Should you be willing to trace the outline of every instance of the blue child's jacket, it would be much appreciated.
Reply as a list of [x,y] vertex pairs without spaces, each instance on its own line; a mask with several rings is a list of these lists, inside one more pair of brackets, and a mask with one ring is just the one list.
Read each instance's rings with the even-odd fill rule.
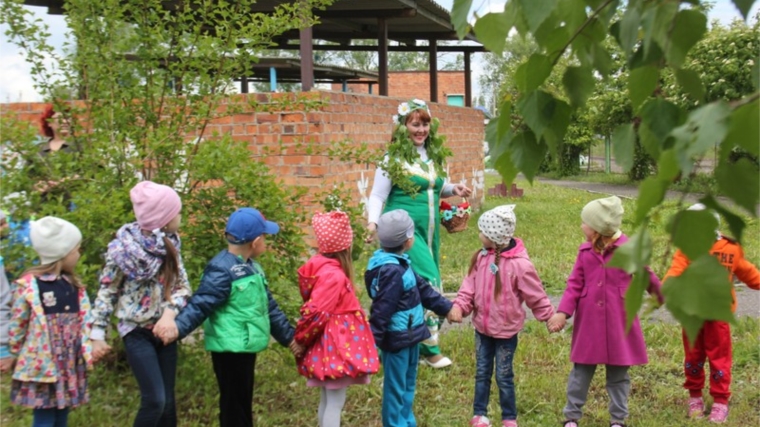
[[399,255],[377,250],[369,261],[368,268],[365,274],[365,285],[372,300],[369,323],[377,345],[382,351],[394,352],[416,345],[430,337],[430,333],[424,322],[423,308],[429,309],[441,316],[445,316],[452,308],[452,303],[440,294],[424,279],[412,270],[410,260],[407,255]]

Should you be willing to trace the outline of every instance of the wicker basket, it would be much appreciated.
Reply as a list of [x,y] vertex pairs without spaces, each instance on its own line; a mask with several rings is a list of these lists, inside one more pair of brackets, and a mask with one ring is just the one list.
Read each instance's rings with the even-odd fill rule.
[[446,229],[450,233],[454,233],[463,231],[467,229],[467,225],[470,215],[471,214],[465,213],[462,217],[454,215],[451,219],[447,220],[441,219],[441,223]]

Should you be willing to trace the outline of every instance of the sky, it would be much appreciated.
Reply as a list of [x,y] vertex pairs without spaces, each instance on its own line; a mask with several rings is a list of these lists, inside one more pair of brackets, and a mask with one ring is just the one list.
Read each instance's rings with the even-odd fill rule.
[[[5,34],[7,26],[0,25],[0,65],[0,102],[37,102],[42,100],[42,96],[34,89],[33,80],[30,74],[31,67],[25,60],[23,54],[9,39]],[[59,50],[63,49],[67,27],[64,17],[59,15],[48,15],[45,7],[28,7],[35,17],[40,19],[48,25],[51,36],[50,43]],[[716,0],[713,8],[709,15],[709,21],[716,19],[725,24],[741,16],[731,0]],[[502,10],[506,0],[474,0],[472,12],[477,11],[481,16],[489,10]],[[473,55],[473,88],[476,95],[479,91],[478,83],[478,63],[480,55]],[[453,0],[434,0],[446,9],[451,10]],[[749,16],[757,14],[760,1],[756,1]]]

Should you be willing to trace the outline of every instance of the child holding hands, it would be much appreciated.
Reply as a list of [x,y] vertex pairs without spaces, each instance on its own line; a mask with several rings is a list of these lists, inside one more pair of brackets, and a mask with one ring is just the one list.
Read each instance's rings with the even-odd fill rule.
[[30,234],[32,246],[39,256],[41,265],[26,270],[16,282],[9,331],[10,355],[16,359],[11,388],[11,403],[34,409],[33,426],[66,427],[70,409],[85,403],[89,400],[87,389],[87,369],[93,361],[89,336],[92,324],[89,300],[84,286],[73,272],[80,256],[79,247],[82,237],[80,230],[69,222],[59,218],[48,216],[31,223]]
[[[623,270],[606,266],[616,249],[629,239],[620,230],[623,214],[622,203],[617,196],[592,200],[581,211],[582,229],[587,241],[581,244],[573,270],[567,281],[567,285],[556,313],[549,322],[550,331],[557,331],[563,328],[568,318],[575,314],[570,358],[574,365],[567,384],[567,403],[563,411],[566,419],[563,423],[564,427],[578,427],[592,378],[599,363],[606,366],[606,386],[609,397],[610,427],[625,427],[625,420],[628,416],[628,397],[630,390],[630,378],[627,372],[630,366],[647,364],[648,360],[644,338],[638,317],[633,320],[630,330],[626,333],[626,316],[624,298],[632,277]],[[661,303],[660,281],[649,268],[649,285],[648,292],[656,295]]]
[[[702,394],[705,382],[704,362],[707,358],[710,368],[710,394],[713,398],[713,403],[708,420],[715,423],[724,423],[728,416],[728,403],[730,396],[732,357],[732,343],[730,326],[726,321],[706,320],[703,325],[695,341],[690,343],[685,332],[683,332],[685,388],[689,391],[688,418],[703,418],[705,409]],[[724,236],[716,230],[716,240],[709,251],[728,270],[731,282],[736,277],[752,289],[760,290],[760,271],[744,257],[744,253],[740,244]],[[672,277],[680,276],[691,262],[679,249],[674,255],[670,268],[666,274],[663,282]],[[690,206],[689,210],[701,211],[707,209],[702,203]],[[733,304],[731,310],[736,310],[736,293],[732,287]],[[720,217],[713,211],[715,217],[720,224]]]
[[321,388],[318,413],[318,427],[339,427],[342,409],[346,398],[346,390],[349,385],[370,383],[370,375],[378,372],[379,362],[374,339],[364,312],[356,295],[353,283],[353,269],[351,253],[353,234],[347,213],[341,212],[322,213],[313,215],[312,224],[318,244],[319,253],[311,258],[298,271],[300,292],[304,302],[300,310],[301,317],[296,326],[295,341],[306,350],[298,360],[299,373],[307,378],[307,386]]
[[110,349],[105,340],[106,330],[113,312],[119,320],[117,329],[124,342],[127,359],[140,389],[141,397],[140,406],[134,421],[134,427],[151,426],[175,426],[177,422],[174,392],[177,361],[177,344],[165,344],[155,337],[153,331],[169,325],[192,293],[180,254],[181,241],[177,233],[181,220],[181,199],[171,187],[143,180],[129,191],[137,222],[125,224],[117,231],[115,239],[109,243],[105,266],[100,275],[100,288],[93,309],[94,324],[92,335],[94,351],[100,356]]
[[473,313],[472,323],[475,328],[476,376],[473,410],[474,415],[470,422],[473,427],[487,427],[491,425],[487,413],[493,369],[496,363],[496,380],[499,390],[502,427],[517,427],[517,412],[514,385],[513,359],[518,343],[518,333],[522,330],[526,315],[522,306],[525,302],[539,321],[547,321],[554,313],[553,307],[543,288],[542,284],[521,240],[513,237],[516,221],[513,204],[497,207],[482,214],[478,221],[479,235],[483,248],[473,254],[468,274],[460,288],[452,311],[461,313],[465,317]]
[[381,350],[384,373],[382,409],[383,427],[405,427],[417,425],[412,409],[416,384],[417,368],[419,360],[419,343],[431,336],[423,318],[423,308],[431,310],[440,316],[445,316],[452,322],[460,322],[462,316],[452,310],[452,303],[440,294],[426,281],[412,270],[410,258],[405,253],[414,245],[414,223],[406,211],[400,209],[387,212],[380,217],[377,224],[377,234],[381,247],[370,259],[365,276],[365,285],[372,300],[370,319],[370,324],[377,346]]
[[229,246],[216,255],[206,266],[198,289],[186,306],[174,320],[176,325],[156,332],[166,342],[185,337],[204,322],[205,349],[210,352],[219,390],[220,427],[253,427],[252,402],[253,398],[256,355],[268,346],[270,334],[282,345],[288,347],[297,355],[302,351],[293,338],[294,330],[270,293],[262,266],[255,260],[266,251],[266,235],[274,235],[280,230],[276,223],[266,220],[258,210],[249,207],[238,209],[229,218],[224,232]]

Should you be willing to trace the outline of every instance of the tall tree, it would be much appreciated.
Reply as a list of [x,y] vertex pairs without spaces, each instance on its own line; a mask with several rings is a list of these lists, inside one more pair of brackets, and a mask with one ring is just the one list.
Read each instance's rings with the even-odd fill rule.
[[[5,165],[0,195],[23,192],[29,199],[14,213],[20,219],[52,213],[70,220],[81,228],[85,237],[80,272],[92,284],[102,260],[101,254],[116,227],[133,219],[128,196],[129,190],[141,177],[174,186],[182,196],[184,212],[191,218],[184,226],[183,253],[190,277],[199,278],[204,264],[217,250],[225,216],[241,201],[253,202],[282,225],[282,231],[273,241],[274,252],[283,256],[272,256],[268,277],[276,289],[282,277],[292,282],[303,246],[299,231],[303,213],[296,208],[299,191],[282,186],[263,163],[253,160],[245,142],[235,141],[229,133],[220,135],[209,132],[210,121],[235,114],[282,109],[284,104],[275,97],[260,103],[251,98],[227,96],[233,82],[270,45],[273,38],[283,32],[313,25],[315,19],[302,11],[325,6],[329,0],[310,0],[275,7],[272,13],[249,13],[257,1],[179,3],[177,8],[159,0],[66,0],[66,21],[72,35],[66,55],[59,55],[50,43],[47,25],[33,17],[21,0],[2,0],[0,18],[9,40],[20,46],[31,64],[37,90],[51,100],[72,126],[71,139],[78,149],[46,158],[45,167],[40,167],[32,129],[9,114],[2,115],[3,134],[14,135],[5,148],[14,153],[12,165]],[[42,201],[33,178],[65,185],[68,198]],[[68,103],[59,98],[60,82],[69,82],[84,95],[83,101]],[[302,99],[307,109],[311,101]]]

